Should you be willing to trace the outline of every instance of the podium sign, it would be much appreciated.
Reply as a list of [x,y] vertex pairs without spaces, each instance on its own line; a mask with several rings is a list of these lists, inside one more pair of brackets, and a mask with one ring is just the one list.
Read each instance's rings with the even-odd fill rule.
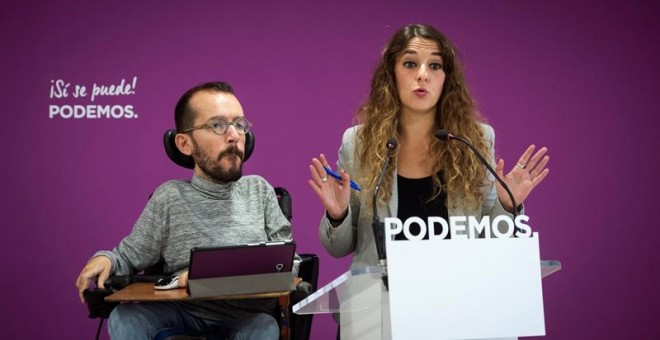
[[388,264],[390,316],[392,339],[471,339],[545,335],[538,234],[534,232],[531,238],[441,239],[402,241],[386,240]]

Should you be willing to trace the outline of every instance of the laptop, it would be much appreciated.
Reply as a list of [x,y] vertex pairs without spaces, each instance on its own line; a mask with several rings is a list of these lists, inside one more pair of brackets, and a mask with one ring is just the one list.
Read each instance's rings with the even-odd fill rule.
[[253,294],[273,292],[290,291],[295,289],[292,272],[295,247],[295,241],[264,242],[230,246],[206,247],[196,247],[191,249],[189,268],[188,294],[192,298],[206,298],[215,296]]

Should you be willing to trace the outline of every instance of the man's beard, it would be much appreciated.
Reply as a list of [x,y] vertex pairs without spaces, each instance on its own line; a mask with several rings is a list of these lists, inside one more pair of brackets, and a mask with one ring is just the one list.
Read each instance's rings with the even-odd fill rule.
[[[244,153],[239,150],[237,144],[231,144],[228,148],[224,150],[214,159],[208,154],[202,151],[193,140],[192,142],[193,146],[192,156],[198,167],[212,179],[215,183],[227,183],[236,181],[242,177],[242,166]],[[223,168],[220,163],[220,162],[223,157],[237,157],[241,160],[239,165],[232,164],[229,168]]]

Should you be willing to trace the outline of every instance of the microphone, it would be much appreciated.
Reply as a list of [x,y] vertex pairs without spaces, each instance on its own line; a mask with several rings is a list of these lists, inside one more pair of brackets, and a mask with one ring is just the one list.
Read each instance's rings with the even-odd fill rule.
[[386,144],[387,152],[386,158],[382,166],[381,171],[374,190],[372,200],[373,216],[372,227],[380,266],[387,266],[384,241],[384,224],[379,221],[377,210],[377,198],[383,178],[389,165],[392,154],[397,146],[397,141],[393,138],[389,138]]
[[445,141],[457,140],[467,145],[469,148],[478,158],[485,166],[489,171],[496,179],[500,183],[507,193],[513,205],[514,209],[513,216],[515,221],[518,211],[518,206],[514,198],[514,197],[506,183],[499,177],[495,171],[486,160],[474,146],[464,138],[459,136],[454,135],[445,130],[441,129],[436,131],[435,134],[436,138],[440,140]]

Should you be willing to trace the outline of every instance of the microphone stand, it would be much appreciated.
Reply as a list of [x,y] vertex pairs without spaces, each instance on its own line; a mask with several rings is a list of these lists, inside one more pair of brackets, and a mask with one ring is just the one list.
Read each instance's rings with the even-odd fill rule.
[[[379,260],[379,266],[386,270],[387,264],[384,235],[384,224],[380,222],[377,210],[377,199],[381,184],[390,161],[392,152],[397,148],[397,141],[393,138],[389,138],[386,145],[388,151],[387,152],[386,158],[381,168],[380,175],[375,186],[372,198],[372,208],[373,212],[372,223],[372,228],[377,252]],[[386,273],[383,273],[382,279],[387,291],[389,289],[388,284],[388,277]]]
[[513,216],[514,222],[518,212],[518,206],[513,195],[508,186],[497,174],[480,152],[469,142],[465,138],[448,133],[446,130],[438,130],[435,134],[437,139],[444,141],[456,140],[460,141],[469,147],[469,148],[478,158],[485,166],[488,170],[503,187],[507,193],[513,205]]

